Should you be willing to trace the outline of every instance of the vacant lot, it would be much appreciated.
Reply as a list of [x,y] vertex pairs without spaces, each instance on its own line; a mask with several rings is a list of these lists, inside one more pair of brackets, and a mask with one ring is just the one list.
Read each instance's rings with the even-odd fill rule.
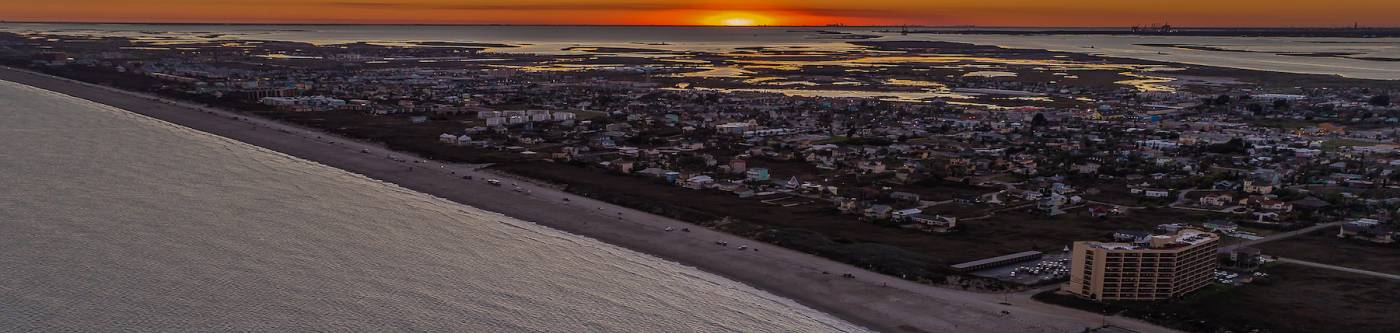
[[1037,300],[1095,311],[1125,314],[1186,331],[1201,332],[1229,331],[1244,332],[1255,330],[1278,333],[1348,332],[1359,333],[1400,332],[1400,321],[1395,316],[1395,309],[1400,308],[1400,283],[1388,280],[1307,267],[1280,265],[1267,270],[1273,276],[1273,280],[1230,289],[1214,286],[1174,303],[1117,303],[1104,305],[1080,300],[1071,296],[1045,294],[1037,295]]
[[1265,254],[1301,260],[1317,262],[1340,266],[1394,274],[1400,274],[1400,246],[1371,244],[1361,241],[1340,239],[1336,237],[1337,228],[1329,228],[1290,239],[1264,244],[1260,246]]
[[1206,313],[1208,318],[1226,323],[1237,320],[1276,332],[1328,332],[1342,330],[1348,332],[1400,332],[1400,318],[1396,317],[1396,309],[1400,309],[1400,282],[1335,271],[1288,265],[1281,265],[1269,271],[1277,278],[1272,285],[1251,285],[1199,302],[1199,311]]
[[423,123],[413,123],[408,116],[400,115],[377,116],[359,112],[332,111],[328,112],[298,112],[265,111],[254,113],[260,116],[308,127],[318,128],[331,133],[373,142],[379,142],[394,150],[413,152],[430,159],[461,163],[489,163],[525,159],[523,155],[492,149],[472,148],[447,144],[438,142],[438,136],[445,133],[459,133],[470,124],[465,116],[452,116],[434,117]]

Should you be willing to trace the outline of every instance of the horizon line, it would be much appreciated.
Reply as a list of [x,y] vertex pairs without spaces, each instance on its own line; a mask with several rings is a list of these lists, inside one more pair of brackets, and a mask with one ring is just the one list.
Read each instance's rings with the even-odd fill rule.
[[[1136,26],[1003,26],[961,25],[846,25],[838,23],[819,25],[770,25],[736,26],[690,24],[549,24],[543,23],[529,24],[507,23],[380,23],[358,22],[326,23],[296,22],[157,22],[135,21],[88,21],[8,20],[0,19],[0,24],[12,23],[27,24],[84,24],[107,25],[130,24],[157,25],[227,25],[231,26],[278,25],[329,26],[444,26],[557,27],[703,27],[726,28],[946,28],[1001,29],[1128,29]],[[1328,29],[1400,29],[1400,25],[1394,26],[1351,26],[1179,26],[1174,29]]]

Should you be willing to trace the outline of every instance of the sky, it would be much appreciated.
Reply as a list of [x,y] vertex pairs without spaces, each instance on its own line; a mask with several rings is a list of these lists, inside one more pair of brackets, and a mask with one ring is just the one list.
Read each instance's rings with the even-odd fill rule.
[[1240,27],[1245,26],[1293,27],[1304,26],[1350,26],[1354,23],[1369,26],[1400,27],[1400,0],[1078,0],[610,0],[166,0],[0,0],[0,20],[16,21],[232,23],[367,23],[491,24],[712,25],[952,25],[1078,27],[1116,27],[1162,23],[1184,26]]

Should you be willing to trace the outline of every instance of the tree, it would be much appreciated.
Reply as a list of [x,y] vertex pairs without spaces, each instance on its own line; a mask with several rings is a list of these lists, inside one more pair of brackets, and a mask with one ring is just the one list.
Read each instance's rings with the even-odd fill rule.
[[1382,95],[1377,95],[1369,99],[1369,104],[1382,107],[1389,106],[1391,105],[1391,97],[1385,94],[1380,94]]
[[1273,102],[1273,107],[1274,109],[1278,109],[1280,110],[1289,108],[1290,105],[1288,101],[1283,99],[1278,99]]
[[1248,152],[1248,146],[1239,138],[1233,138],[1226,143],[1209,145],[1205,148],[1207,152],[1222,154],[1242,154]]
[[1246,106],[1247,110],[1253,113],[1261,113],[1265,110],[1264,109],[1262,105],[1258,103],[1251,103]]
[[1221,106],[1229,104],[1231,100],[1230,96],[1226,95],[1219,95],[1213,102],[1213,104]]
[[1046,117],[1040,113],[1035,114],[1031,123],[1032,127],[1035,128],[1044,127],[1048,126],[1048,121]]

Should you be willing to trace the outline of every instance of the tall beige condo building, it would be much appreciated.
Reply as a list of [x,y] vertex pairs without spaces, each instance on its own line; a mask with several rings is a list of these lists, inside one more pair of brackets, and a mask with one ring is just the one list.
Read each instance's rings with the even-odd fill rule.
[[1112,243],[1085,241],[1074,242],[1071,253],[1070,280],[1061,290],[1096,301],[1125,300],[1157,300],[1183,296],[1209,284],[1217,264],[1216,254],[1219,238],[1216,234],[1194,229],[1183,229],[1172,235],[1161,235],[1151,236],[1134,243]]

